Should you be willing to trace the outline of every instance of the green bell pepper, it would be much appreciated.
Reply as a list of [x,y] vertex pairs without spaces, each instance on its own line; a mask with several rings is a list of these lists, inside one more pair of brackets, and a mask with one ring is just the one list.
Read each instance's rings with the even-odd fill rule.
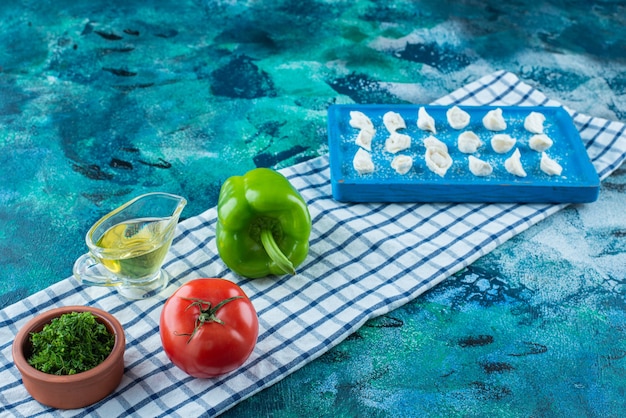
[[226,265],[237,274],[250,278],[258,278],[270,275],[295,274],[295,268],[303,262],[308,253],[311,228],[311,219],[306,202],[299,193],[282,174],[267,168],[256,168],[241,176],[234,176],[227,179],[221,187],[217,208],[216,243],[220,256]]

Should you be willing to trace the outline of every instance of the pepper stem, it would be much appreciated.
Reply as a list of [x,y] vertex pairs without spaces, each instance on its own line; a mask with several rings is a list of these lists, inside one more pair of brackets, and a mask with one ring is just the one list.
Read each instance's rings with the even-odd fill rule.
[[273,236],[271,229],[267,228],[262,228],[260,235],[262,244],[265,250],[268,255],[278,266],[284,272],[290,274],[296,274],[295,269],[292,263],[283,253],[278,246]]

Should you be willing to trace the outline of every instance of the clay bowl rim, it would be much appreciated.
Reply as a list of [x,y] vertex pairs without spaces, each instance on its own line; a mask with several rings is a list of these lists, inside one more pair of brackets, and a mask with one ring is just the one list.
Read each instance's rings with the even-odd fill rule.
[[[25,376],[32,380],[41,381],[46,381],[51,384],[55,384],[71,382],[86,381],[96,378],[106,372],[122,358],[125,351],[125,337],[124,330],[120,322],[111,314],[99,308],[88,306],[77,305],[54,308],[37,315],[26,323],[18,332],[13,342],[12,351],[14,363],[22,375],[23,380]],[[89,370],[71,375],[58,375],[46,373],[36,369],[28,363],[25,353],[29,348],[30,343],[29,339],[32,332],[38,332],[55,318],[70,312],[91,312],[99,322],[103,323],[115,338],[114,346],[109,354],[100,364]]]

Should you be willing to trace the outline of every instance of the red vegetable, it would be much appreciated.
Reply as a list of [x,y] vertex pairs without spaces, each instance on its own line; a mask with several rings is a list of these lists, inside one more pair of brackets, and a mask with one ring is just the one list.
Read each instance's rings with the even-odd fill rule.
[[161,313],[160,322],[160,335],[164,350],[169,359],[178,367],[190,375],[199,378],[213,377],[235,370],[245,362],[253,350],[258,336],[258,318],[252,303],[239,286],[227,280],[216,278],[204,278],[190,281],[180,287],[166,302]]

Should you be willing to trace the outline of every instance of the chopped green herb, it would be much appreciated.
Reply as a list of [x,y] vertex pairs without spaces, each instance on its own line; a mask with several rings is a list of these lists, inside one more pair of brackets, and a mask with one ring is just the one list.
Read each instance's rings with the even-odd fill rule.
[[71,312],[54,319],[38,333],[31,333],[32,355],[28,360],[30,365],[43,372],[58,375],[71,375],[92,369],[103,361],[111,352],[116,338],[108,330],[105,325],[97,321],[95,316],[90,312]]

